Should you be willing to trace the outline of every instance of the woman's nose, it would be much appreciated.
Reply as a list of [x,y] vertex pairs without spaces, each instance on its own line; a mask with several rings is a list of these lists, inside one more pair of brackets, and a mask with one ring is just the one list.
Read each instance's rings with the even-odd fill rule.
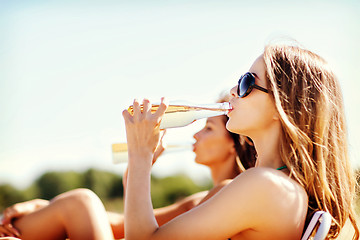
[[234,86],[230,91],[231,96],[234,97],[238,97],[237,92],[237,86]]
[[193,136],[194,139],[197,140],[199,139],[199,132],[196,132]]

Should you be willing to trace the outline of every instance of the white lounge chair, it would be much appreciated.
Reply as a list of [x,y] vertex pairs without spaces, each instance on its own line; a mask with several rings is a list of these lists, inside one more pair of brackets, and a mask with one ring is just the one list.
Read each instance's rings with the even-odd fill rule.
[[302,240],[307,240],[311,239],[310,237],[315,233],[313,240],[324,240],[329,231],[331,224],[332,219],[331,215],[327,212],[323,211],[318,211],[313,214],[313,215],[301,239]]

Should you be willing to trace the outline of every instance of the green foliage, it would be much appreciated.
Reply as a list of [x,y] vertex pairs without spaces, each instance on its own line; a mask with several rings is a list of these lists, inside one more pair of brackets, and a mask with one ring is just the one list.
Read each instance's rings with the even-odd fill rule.
[[39,198],[40,194],[40,191],[38,185],[34,183],[32,183],[29,187],[23,190],[22,189],[22,194],[23,193],[26,200],[30,200],[35,198]]
[[[15,203],[37,198],[50,199],[64,192],[77,188],[88,188],[95,192],[103,202],[107,209],[119,212],[123,210],[123,202],[122,198],[123,194],[122,176],[112,173],[95,169],[90,169],[82,173],[71,171],[67,171],[59,172],[53,171],[45,173],[38,178],[31,186],[24,190],[19,190],[8,184],[0,185],[0,211],[9,206]],[[163,178],[152,177],[151,185],[151,194],[154,207],[160,207],[168,205],[182,198],[192,194],[209,188],[209,185],[205,187],[196,185],[190,178],[184,175],[180,175]]]
[[105,200],[111,198],[120,197],[123,195],[123,191],[122,178],[116,174],[98,170],[94,169],[90,169],[84,173],[84,187],[90,189],[96,193],[101,199]]
[[152,200],[154,208],[162,207],[171,204],[180,199],[190,195],[197,192],[204,190],[204,188],[197,185],[188,177],[184,175],[179,175],[158,179],[153,177],[152,180],[151,192]]
[[49,172],[44,174],[37,180],[35,184],[36,184],[39,190],[39,197],[45,199],[49,200],[62,193],[68,191],[72,189],[79,188],[83,186],[83,179],[81,174],[73,171],[67,172]]
[[5,185],[0,185],[0,209],[1,211],[7,206],[11,205],[15,203],[20,202],[25,200],[25,197],[23,193],[22,195],[22,192],[16,189],[12,186],[8,184],[3,184]]

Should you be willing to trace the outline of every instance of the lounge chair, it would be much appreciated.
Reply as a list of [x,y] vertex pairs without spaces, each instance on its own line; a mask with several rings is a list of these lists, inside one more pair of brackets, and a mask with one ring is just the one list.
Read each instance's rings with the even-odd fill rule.
[[[331,224],[332,219],[331,215],[327,212],[323,211],[316,211],[313,215],[301,239],[302,240],[307,240],[311,239],[316,240],[324,240],[329,231]],[[314,238],[309,238],[314,235],[315,234]]]

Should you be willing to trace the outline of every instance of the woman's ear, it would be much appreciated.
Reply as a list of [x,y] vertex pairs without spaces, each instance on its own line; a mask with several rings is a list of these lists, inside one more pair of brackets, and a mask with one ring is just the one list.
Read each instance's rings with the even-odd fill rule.
[[273,120],[278,121],[280,119],[279,114],[276,110],[273,115]]
[[230,153],[236,155],[237,155],[237,152],[235,148],[235,144],[232,144],[231,148],[230,149]]
[[278,110],[276,109],[278,109],[276,104],[274,101],[273,114],[273,120],[277,121],[280,120],[280,115]]

